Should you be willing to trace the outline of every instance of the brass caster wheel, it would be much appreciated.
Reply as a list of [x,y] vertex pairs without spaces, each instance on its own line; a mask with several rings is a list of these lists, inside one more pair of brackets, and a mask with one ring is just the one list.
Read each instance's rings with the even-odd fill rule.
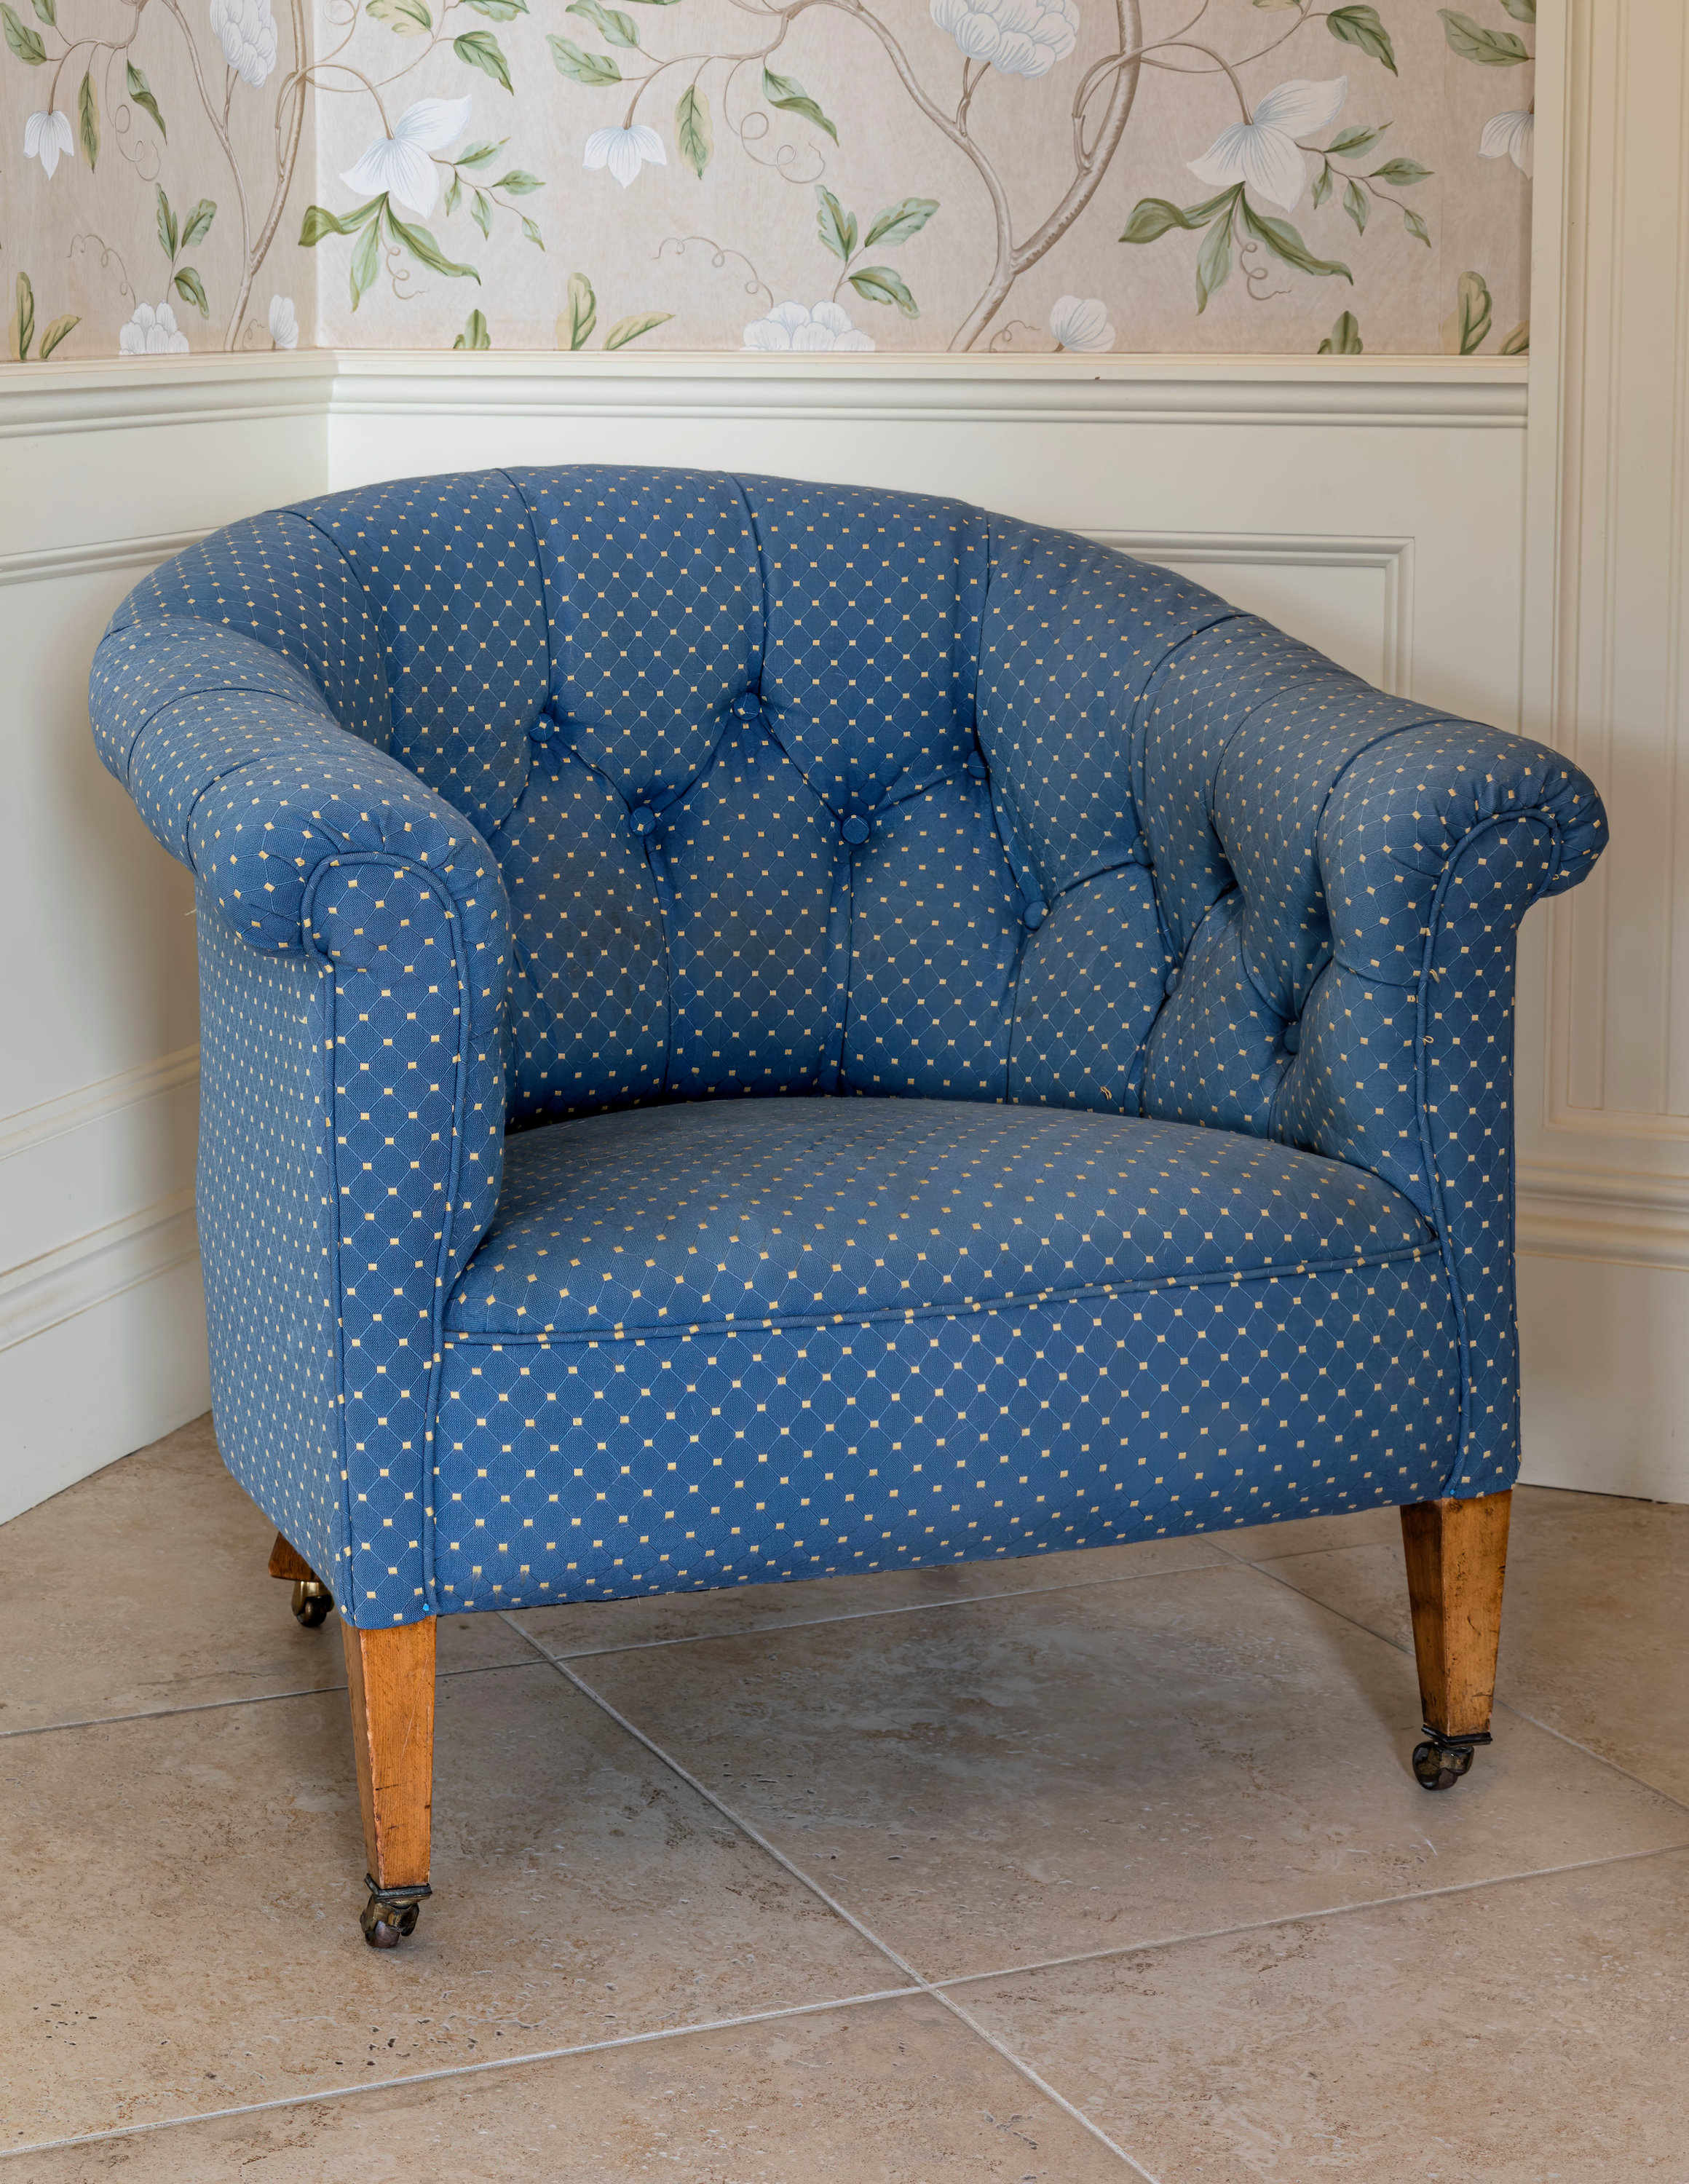
[[1416,1747],[1411,1758],[1415,1779],[1428,1792],[1450,1789],[1471,1769],[1475,1743],[1490,1741],[1489,1736],[1447,1742],[1434,1736]]
[[291,1601],[292,1613],[304,1628],[314,1629],[322,1625],[334,1604],[331,1591],[317,1579],[295,1580],[293,1585]]
[[374,1949],[393,1949],[414,1932],[422,1902],[432,1893],[427,1885],[383,1891],[369,1880],[370,1895],[359,1920],[367,1944]]

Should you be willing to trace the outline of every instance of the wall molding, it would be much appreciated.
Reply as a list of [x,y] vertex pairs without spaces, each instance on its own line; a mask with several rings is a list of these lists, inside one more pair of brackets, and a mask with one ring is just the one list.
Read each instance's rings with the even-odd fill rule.
[[109,1078],[74,1089],[48,1101],[0,1117],[0,1163],[105,1117],[197,1080],[200,1071],[200,1048],[197,1043]]
[[0,554],[0,586],[137,569],[150,569],[208,535],[202,528],[125,539]]
[[1689,1272],[1689,1178],[1674,1178],[1647,1171],[1597,1169],[1523,1157],[1518,1163],[1517,1249],[1524,1255]]
[[667,351],[618,356],[614,370],[588,354],[321,351],[0,368],[0,437],[293,416],[446,415],[454,418],[555,415],[814,420],[915,419],[940,426],[1011,421],[1525,429],[1528,368],[1525,360],[1497,359],[1154,356],[955,358],[945,355],[781,356]]
[[146,1209],[103,1226],[0,1275],[0,1353],[30,1340],[60,1323],[160,1276],[195,1257],[198,1251],[192,1187],[175,1192]]

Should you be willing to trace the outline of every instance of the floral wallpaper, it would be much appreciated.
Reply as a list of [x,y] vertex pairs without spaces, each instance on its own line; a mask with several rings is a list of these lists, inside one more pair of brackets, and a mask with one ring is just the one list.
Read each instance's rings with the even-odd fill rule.
[[11,360],[304,346],[1025,352],[1520,353],[1525,349],[1536,0],[1,0],[0,285]]

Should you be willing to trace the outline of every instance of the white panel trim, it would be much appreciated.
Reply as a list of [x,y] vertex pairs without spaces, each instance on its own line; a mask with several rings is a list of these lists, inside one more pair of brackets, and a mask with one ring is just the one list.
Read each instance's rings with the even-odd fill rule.
[[201,1051],[197,1043],[112,1077],[72,1090],[51,1100],[0,1117],[0,1163],[112,1114],[168,1092],[198,1078]]
[[1522,1158],[1518,1167],[1517,1248],[1521,1254],[1689,1272],[1689,1178],[1671,1178],[1645,1171],[1595,1169]]
[[919,420],[941,425],[1051,421],[1479,427],[1524,430],[1528,365],[1521,359],[1422,358],[1334,359],[1176,356],[996,359],[923,356],[779,357],[669,352],[619,355],[612,371],[596,356],[527,352],[480,354],[321,351],[34,367],[0,387],[0,437],[295,415],[448,415],[453,418],[546,415]]
[[149,1281],[196,1256],[198,1249],[192,1188],[184,1188],[138,1212],[92,1231],[0,1276],[0,1353],[26,1341],[108,1300]]
[[203,530],[192,530],[0,555],[0,586],[137,569],[150,569],[207,536]]
[[1382,687],[1394,694],[1406,694],[1413,685],[1413,539],[1311,534],[1152,532],[1090,529],[1081,535],[1151,561],[1174,560],[1184,564],[1263,566],[1317,568],[1371,568],[1384,573],[1385,598],[1382,633]]

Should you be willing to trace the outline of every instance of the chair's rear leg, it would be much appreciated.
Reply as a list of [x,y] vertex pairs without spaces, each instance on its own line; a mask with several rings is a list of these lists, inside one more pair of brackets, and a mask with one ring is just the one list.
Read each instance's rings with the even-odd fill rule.
[[421,1903],[428,1896],[437,1622],[432,1618],[408,1625],[361,1631],[342,1621],[371,1894],[360,1922],[371,1947],[393,1947],[415,1929]]
[[1423,1717],[1428,1739],[1413,1754],[1415,1776],[1427,1790],[1447,1789],[1469,1769],[1474,1747],[1489,1741],[1511,1503],[1510,1491],[1468,1499],[1447,1498],[1404,1507],[1401,1513]]
[[303,1627],[314,1628],[321,1626],[334,1605],[332,1591],[279,1530],[267,1566],[271,1577],[293,1583],[292,1611]]

